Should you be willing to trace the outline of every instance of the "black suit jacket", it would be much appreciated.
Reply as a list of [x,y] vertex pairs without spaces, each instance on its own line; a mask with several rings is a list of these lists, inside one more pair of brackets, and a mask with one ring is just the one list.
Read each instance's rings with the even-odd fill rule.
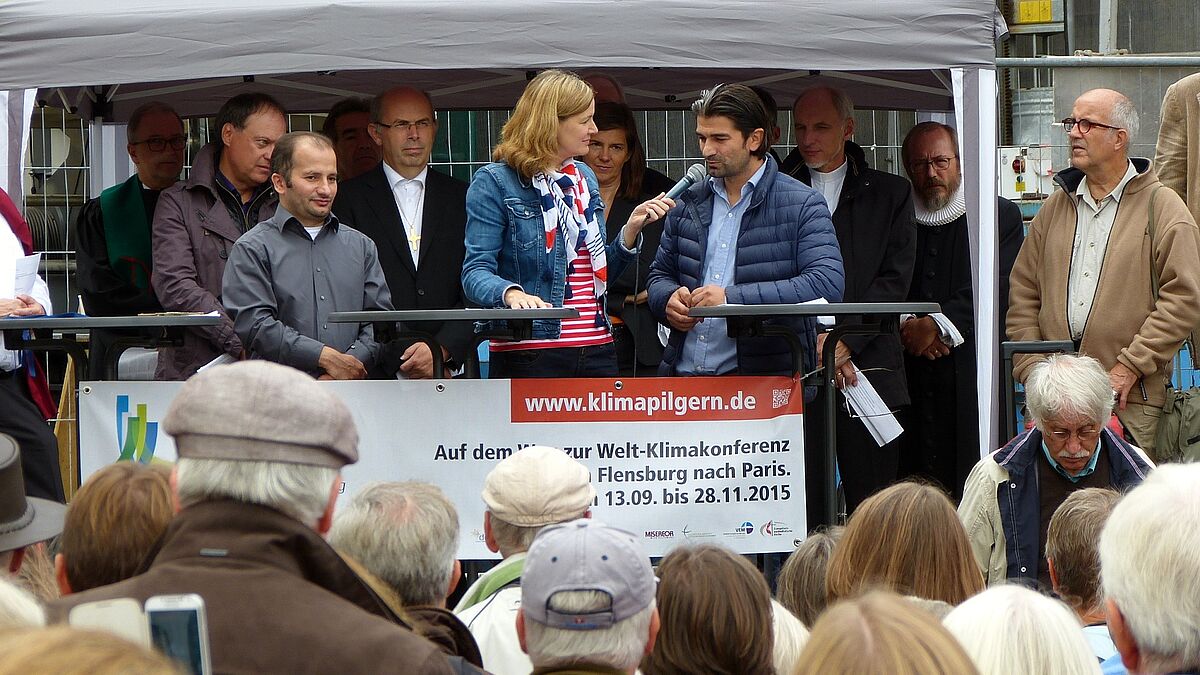
[[[843,302],[904,302],[908,296],[916,255],[916,227],[910,185],[906,178],[869,168],[862,148],[848,140],[845,145],[848,168],[833,221],[843,260],[846,278]],[[852,360],[867,376],[885,403],[892,408],[909,404],[902,347],[897,330],[883,335],[849,335],[843,340],[852,353]],[[798,152],[792,152],[779,170],[811,185],[810,173]],[[858,317],[840,317],[839,323],[877,323],[880,318]]]
[[[340,185],[332,210],[340,220],[366,234],[375,242],[394,306],[397,310],[462,308],[466,306],[460,280],[465,251],[464,240],[466,183],[430,168],[426,179],[420,258],[417,265],[413,263],[400,213],[381,163],[369,171]],[[473,328],[470,322],[417,322],[404,327],[433,334],[457,362],[464,363],[471,347]]]

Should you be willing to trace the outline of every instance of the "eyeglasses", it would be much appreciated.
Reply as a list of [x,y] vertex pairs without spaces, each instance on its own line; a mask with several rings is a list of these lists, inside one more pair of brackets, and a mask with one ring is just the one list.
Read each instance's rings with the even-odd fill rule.
[[158,137],[154,137],[141,141],[129,143],[132,145],[138,145],[145,144],[151,151],[158,152],[164,150],[168,144],[173,150],[181,150],[186,146],[188,138],[184,135],[177,135],[168,138]]
[[927,170],[928,166],[932,166],[939,171],[943,171],[949,168],[952,160],[957,159],[957,156],[939,156],[928,160],[913,160],[908,165],[910,172],[914,174],[919,174]]
[[390,124],[384,123],[375,123],[376,126],[407,131],[415,130],[420,132],[424,132],[432,127],[433,123],[430,119],[421,119],[414,122],[410,122],[405,120],[399,120]]
[[1079,126],[1081,134],[1088,134],[1092,128],[1096,127],[1115,130],[1123,129],[1123,127],[1114,126],[1100,123],[1084,118],[1078,119],[1067,117],[1060,122],[1066,132],[1070,133],[1077,124]]
[[1077,438],[1081,444],[1090,444],[1095,442],[1101,434],[1101,430],[1097,429],[1082,429],[1077,431],[1057,430],[1050,431],[1049,435],[1059,442],[1067,442],[1073,437]]

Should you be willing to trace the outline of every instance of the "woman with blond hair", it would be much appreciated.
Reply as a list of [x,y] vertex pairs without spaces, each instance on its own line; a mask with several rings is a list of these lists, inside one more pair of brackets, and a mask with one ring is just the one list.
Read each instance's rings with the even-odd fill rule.
[[495,162],[481,168],[474,176],[467,195],[466,252],[461,280],[467,299],[483,307],[510,308],[569,307],[579,311],[579,319],[534,321],[531,339],[491,344],[490,375],[499,378],[536,377],[616,377],[617,365],[610,324],[604,307],[608,279],[615,279],[637,255],[641,230],[647,223],[662,218],[675,203],[668,199],[652,199],[636,206],[615,239],[606,245],[605,207],[594,172],[573,158],[586,155],[597,129],[593,121],[594,101],[592,88],[573,73],[548,69],[530,81],[517,103],[492,155]]
[[889,487],[871,496],[858,507],[852,515],[830,561],[826,577],[826,594],[830,602],[858,595],[874,588],[888,589],[897,593],[956,605],[984,589],[983,578],[964,530],[948,497],[940,489],[924,484],[905,482]]
[[856,599],[843,601],[827,609],[816,622],[793,675],[976,675],[977,671],[967,653],[951,634],[928,613],[890,592],[875,591]]

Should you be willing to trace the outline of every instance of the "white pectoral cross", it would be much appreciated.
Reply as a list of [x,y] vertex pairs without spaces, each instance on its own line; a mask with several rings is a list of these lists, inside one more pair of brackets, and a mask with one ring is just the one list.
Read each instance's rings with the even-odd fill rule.
[[421,234],[410,228],[407,232],[407,237],[410,249],[413,255],[414,260],[418,257],[420,248]]

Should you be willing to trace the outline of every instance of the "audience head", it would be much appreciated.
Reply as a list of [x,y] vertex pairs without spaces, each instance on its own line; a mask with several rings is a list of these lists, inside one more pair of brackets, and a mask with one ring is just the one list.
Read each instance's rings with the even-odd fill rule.
[[779,572],[776,596],[780,602],[807,626],[812,626],[826,606],[826,577],[828,565],[836,544],[842,538],[844,527],[835,526],[828,529],[815,530],[791,553]]
[[[700,98],[692,104],[691,111],[697,115],[697,134],[700,140],[700,149],[707,162],[710,175],[714,177],[736,176],[750,167],[749,158],[763,159],[771,146],[767,131],[773,125],[762,99],[749,87],[739,84],[719,84],[711,89],[703,91]],[[720,140],[725,135],[730,137],[726,140]]]
[[1071,492],[1054,512],[1048,527],[1046,551],[1054,592],[1084,620],[1090,615],[1104,617],[1103,596],[1100,590],[1100,563],[1098,549],[1101,531],[1113,509],[1120,499],[1120,494],[1114,490],[1105,488],[1087,488]]
[[1071,150],[1070,159],[1072,166],[1087,175],[1125,171],[1131,139],[1137,135],[1139,123],[1137,112],[1133,102],[1122,93],[1109,89],[1093,89],[1082,94],[1074,101],[1070,118],[1077,121],[1067,132]]
[[485,539],[490,550],[500,552],[505,558],[528,550],[538,532],[545,526],[575,520],[588,515],[595,495],[587,468],[559,449],[543,446],[528,446],[499,461],[486,477],[482,494],[487,510],[485,514]]
[[592,88],[574,73],[552,69],[543,71],[531,80],[518,100],[510,117],[503,128],[500,141],[493,153],[494,160],[505,162],[522,176],[531,177],[540,172],[557,169],[569,158],[587,155],[591,136],[597,130],[593,122],[594,100]]
[[659,582],[657,596],[661,627],[655,647],[642,663],[642,672],[651,675],[674,673],[747,674],[774,674],[774,643],[770,591],[763,576],[745,558],[719,546],[678,547],[663,558],[658,568]]
[[536,537],[525,561],[521,587],[521,608],[517,616],[517,632],[523,649],[528,653],[535,668],[564,668],[574,666],[598,666],[633,672],[644,655],[653,647],[659,621],[655,605],[655,579],[648,557],[634,535],[587,519],[547,527]]
[[1099,664],[1085,638],[1078,618],[1062,603],[1020,585],[993,586],[962,603],[948,614],[943,623],[957,639],[975,663],[982,675],[1002,675],[1022,673],[1053,673],[1057,675],[1076,675],[1099,674]]
[[769,124],[767,137],[771,146],[778,144],[782,135],[781,129],[778,124],[778,105],[773,95],[765,87],[758,85],[750,87],[759,97],[763,103],[766,111]]
[[829,563],[826,580],[827,597],[830,602],[854,596],[876,587],[907,595],[957,604],[983,589],[983,579],[966,534],[949,499],[938,487],[903,481],[871,496],[858,507],[849,519],[843,538],[838,544]]
[[339,469],[357,460],[358,435],[350,411],[340,399],[309,376],[286,366],[257,359],[211,368],[188,379],[179,390],[163,421],[163,429],[174,438],[179,459],[175,466],[174,485],[179,506],[183,508],[206,501],[227,499],[271,508],[324,534],[329,528],[340,483]]
[[109,632],[77,629],[66,626],[0,631],[0,675],[24,675],[28,673],[53,673],[57,675],[182,675],[184,670],[164,655],[132,643]]
[[328,112],[322,127],[322,132],[333,142],[337,156],[337,167],[340,180],[349,180],[375,167],[381,159],[381,150],[369,134],[370,116],[370,101],[360,97],[349,97],[336,102]]
[[601,186],[606,187],[614,183],[619,186],[617,195],[630,201],[639,201],[646,167],[645,156],[632,111],[625,104],[613,103],[600,103],[596,105],[594,119],[597,131],[592,137],[589,151],[583,159],[596,174]]
[[596,104],[610,103],[627,104],[623,88],[617,80],[609,75],[597,73],[587,73],[580,78],[593,89],[595,98]]
[[1068,474],[1074,475],[1084,470],[1097,450],[1101,433],[1113,410],[1114,394],[1107,371],[1094,357],[1056,354],[1034,365],[1030,371],[1025,384],[1027,407],[1052,457]]
[[173,509],[168,470],[158,466],[122,461],[102,468],[87,479],[72,500],[67,510],[55,568],[60,590],[65,595],[115,583],[134,576],[165,530],[173,515]]
[[336,154],[331,141],[323,134],[307,131],[284,134],[277,143],[272,159],[272,183],[279,197],[279,204],[305,227],[317,227],[323,225],[330,215],[332,203],[337,194],[338,178]]
[[0,433],[0,575],[7,574],[14,575],[19,572],[26,547],[52,538],[62,531],[66,506],[49,500],[26,496],[19,449],[16,441],[9,435]]
[[811,170],[827,173],[839,168],[845,160],[845,143],[853,138],[854,129],[853,102],[843,91],[829,86],[817,86],[802,92],[793,105],[793,121],[796,144],[806,166]]
[[824,612],[813,627],[807,644],[799,659],[794,675],[857,675],[865,673],[877,673],[891,675],[972,675],[978,672],[967,654],[950,633],[930,614],[890,592],[874,591],[854,599],[841,601]]
[[171,186],[178,180],[183,167],[187,138],[182,120],[173,108],[163,102],[153,101],[137,107],[131,115],[127,124],[127,151],[137,170],[139,179],[145,187],[160,190]]
[[911,129],[903,141],[901,152],[903,165],[912,184],[914,194],[922,207],[928,211],[937,211],[949,204],[961,185],[961,166],[958,154],[957,134],[951,126],[928,120],[918,124]]
[[406,179],[416,178],[428,165],[437,133],[438,125],[431,98],[426,92],[410,87],[397,87],[383,92],[372,100],[370,108],[371,125],[369,129],[371,137],[380,148],[383,161],[392,169]]
[[286,110],[271,96],[261,93],[246,93],[237,95],[226,101],[217,114],[216,124],[223,146],[220,161],[220,169],[237,189],[250,189],[266,183],[271,175],[271,158],[276,141],[287,131]]
[[1106,599],[1109,629],[1127,667],[1132,671],[1151,673],[1200,669],[1200,554],[1200,464],[1177,465],[1167,464],[1155,469],[1144,482],[1123,497],[1113,510],[1101,533],[1099,550],[1103,591]]
[[45,614],[42,607],[34,596],[18,585],[10,578],[0,576],[0,635],[11,628],[32,627],[38,627],[45,625]]
[[772,599],[772,612],[774,647],[773,652],[773,661],[776,673],[780,675],[786,675],[792,672],[809,637],[809,632],[805,625],[783,605]]
[[329,542],[339,551],[356,559],[392,588],[405,606],[441,606],[457,584],[461,571],[455,556],[459,537],[459,521],[455,507],[437,486],[420,482],[388,482],[370,484],[362,488],[349,502],[341,507],[330,532]]

